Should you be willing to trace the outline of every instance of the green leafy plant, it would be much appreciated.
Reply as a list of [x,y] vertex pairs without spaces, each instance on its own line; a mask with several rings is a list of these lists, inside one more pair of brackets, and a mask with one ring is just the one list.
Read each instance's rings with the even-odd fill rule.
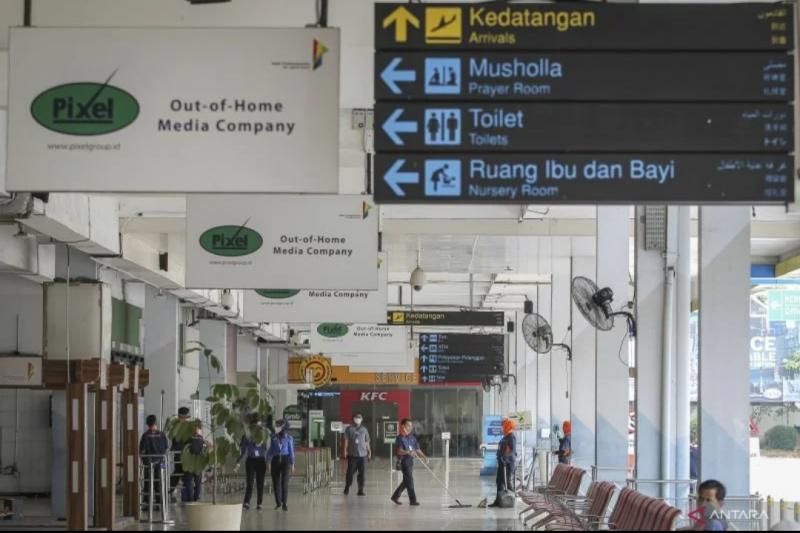
[[791,359],[789,359],[785,366],[786,370],[790,372],[795,375],[800,374],[800,350],[793,355]]
[[[266,391],[262,390],[258,377],[253,375],[253,381],[248,387],[240,387],[230,384],[216,384],[211,389],[211,396],[206,399],[209,405],[210,431],[211,443],[204,443],[200,454],[191,453],[191,447],[187,444],[181,454],[182,470],[199,475],[211,466],[213,479],[212,492],[212,504],[216,504],[217,496],[217,481],[226,464],[237,458],[240,452],[240,443],[243,437],[259,445],[266,444],[268,433],[262,423],[272,412]],[[200,420],[181,420],[174,416],[168,422],[165,428],[167,435],[179,442],[189,443],[201,425]],[[208,347],[199,341],[192,341],[192,347],[186,350],[185,354],[198,352],[203,355],[210,376],[212,368],[219,373],[221,369],[220,361]]]
[[795,449],[797,442],[797,432],[792,426],[776,426],[765,433],[765,447],[769,449],[786,450],[791,451]]

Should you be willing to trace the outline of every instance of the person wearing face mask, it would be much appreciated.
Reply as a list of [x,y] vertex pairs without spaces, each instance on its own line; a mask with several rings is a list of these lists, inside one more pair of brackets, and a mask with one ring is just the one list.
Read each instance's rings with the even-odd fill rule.
[[413,471],[414,458],[418,458],[423,461],[428,462],[427,458],[420,448],[417,440],[413,433],[413,422],[409,419],[402,420],[399,428],[400,433],[395,442],[396,454],[398,458],[399,465],[403,475],[402,483],[398,486],[391,498],[395,504],[400,505],[399,499],[403,492],[407,489],[411,506],[419,506],[414,488]]
[[[261,510],[262,506],[265,477],[267,469],[267,448],[264,442],[256,442],[243,436],[241,440],[240,447],[241,452],[237,462],[236,471],[238,471],[243,460],[246,458],[245,466],[246,468],[246,488],[243,506],[244,510],[249,510],[254,483],[255,482],[257,494],[257,510]],[[259,425],[259,416],[256,412],[250,415],[250,424]]]
[[365,480],[366,461],[370,459],[372,454],[371,449],[369,432],[362,424],[363,420],[363,416],[358,412],[353,419],[354,424],[346,429],[344,433],[343,457],[348,463],[344,493],[347,496],[353,481],[354,474],[358,471],[358,496],[365,496],[364,490]]
[[276,509],[281,509],[288,511],[287,505],[288,495],[289,474],[295,471],[295,454],[293,438],[288,432],[288,428],[285,420],[278,420],[274,427],[275,431],[270,440],[270,446],[267,457],[268,470],[271,474],[276,504]]

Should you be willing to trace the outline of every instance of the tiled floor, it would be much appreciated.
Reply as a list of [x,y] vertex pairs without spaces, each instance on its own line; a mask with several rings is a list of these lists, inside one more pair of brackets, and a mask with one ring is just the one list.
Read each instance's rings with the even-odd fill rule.
[[[493,479],[478,477],[478,463],[471,461],[462,462],[454,461],[450,479],[451,493],[463,503],[474,507],[462,509],[448,508],[453,501],[427,470],[420,466],[414,471],[418,497],[422,506],[409,508],[407,496],[402,497],[403,505],[397,506],[388,499],[394,488],[400,481],[400,473],[390,474],[388,461],[377,461],[369,464],[366,497],[357,496],[355,486],[347,498],[342,494],[344,474],[339,475],[330,488],[302,496],[302,484],[296,479],[292,486],[287,511],[274,510],[274,500],[271,494],[265,494],[264,511],[255,511],[255,495],[251,510],[243,512],[242,530],[363,530],[367,531],[426,530],[515,530],[519,525],[515,509],[481,509],[476,506],[485,497],[494,498]],[[139,524],[139,530],[152,530],[187,529],[180,504],[174,508],[175,526],[165,527],[159,524]],[[240,496],[226,497],[226,501],[242,501]],[[443,473],[439,467],[437,474],[441,478]]]

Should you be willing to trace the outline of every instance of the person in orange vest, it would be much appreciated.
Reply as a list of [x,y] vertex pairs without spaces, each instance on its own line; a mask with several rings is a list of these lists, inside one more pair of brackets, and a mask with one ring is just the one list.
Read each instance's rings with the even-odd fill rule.
[[559,438],[558,460],[560,464],[569,464],[572,455],[571,438],[572,430],[570,421],[565,421],[562,426],[563,430],[563,437]]
[[502,427],[504,436],[498,444],[497,457],[497,463],[498,467],[496,480],[497,488],[497,496],[495,502],[487,507],[500,507],[500,495],[507,490],[514,491],[514,478],[517,456],[517,441],[514,432],[517,426],[516,420],[507,418],[502,421]]

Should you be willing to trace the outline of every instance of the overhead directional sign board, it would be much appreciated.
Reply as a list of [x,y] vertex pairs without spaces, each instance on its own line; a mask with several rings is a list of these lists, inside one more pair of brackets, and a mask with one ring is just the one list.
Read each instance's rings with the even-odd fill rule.
[[783,154],[767,155],[630,154],[626,155],[514,154],[481,153],[477,154],[411,154],[399,156],[380,154],[375,159],[376,174],[386,178],[375,183],[375,194],[386,202],[407,201],[418,203],[461,203],[504,202],[535,203],[540,201],[569,203],[636,202],[685,202],[689,198],[703,198],[708,201],[731,202],[763,201],[772,202],[783,200],[791,187],[793,171],[793,158]]
[[670,5],[604,4],[552,5],[489,3],[459,4],[398,4],[376,3],[376,48],[382,50],[445,48],[504,50],[524,49],[533,50],[768,50],[787,50],[793,47],[793,12],[790,5],[760,3],[721,5]]
[[589,4],[570,5],[524,4],[380,4],[376,4],[375,110],[375,198],[378,203],[782,203],[794,200],[794,59],[789,53],[795,41],[792,5],[740,4],[691,5]]
[[8,190],[56,192],[153,192],[336,193],[338,189],[339,30],[324,28],[246,28],[182,29],[168,28],[13,28],[10,33],[9,69]]
[[407,105],[381,106],[376,110],[375,121],[383,126],[376,133],[376,149],[381,152],[406,152],[499,151],[505,152],[592,151],[617,152],[631,151],[702,152],[787,152],[793,149],[793,114],[790,105],[772,104],[731,104],[595,103],[443,104],[433,105],[412,103]]
[[387,323],[391,325],[430,326],[458,326],[495,327],[504,325],[504,312],[487,312],[465,311],[459,312],[437,311],[388,311]]
[[376,56],[375,96],[377,100],[498,100],[520,101],[561,100],[586,101],[785,101],[792,97],[793,63],[785,53],[742,53],[734,54],[678,52],[653,54],[629,53],[600,54],[591,52],[554,53],[532,52],[431,52],[378,52]]
[[427,333],[419,335],[420,384],[452,383],[479,383],[485,378],[505,373],[505,352],[503,335],[481,335]]

